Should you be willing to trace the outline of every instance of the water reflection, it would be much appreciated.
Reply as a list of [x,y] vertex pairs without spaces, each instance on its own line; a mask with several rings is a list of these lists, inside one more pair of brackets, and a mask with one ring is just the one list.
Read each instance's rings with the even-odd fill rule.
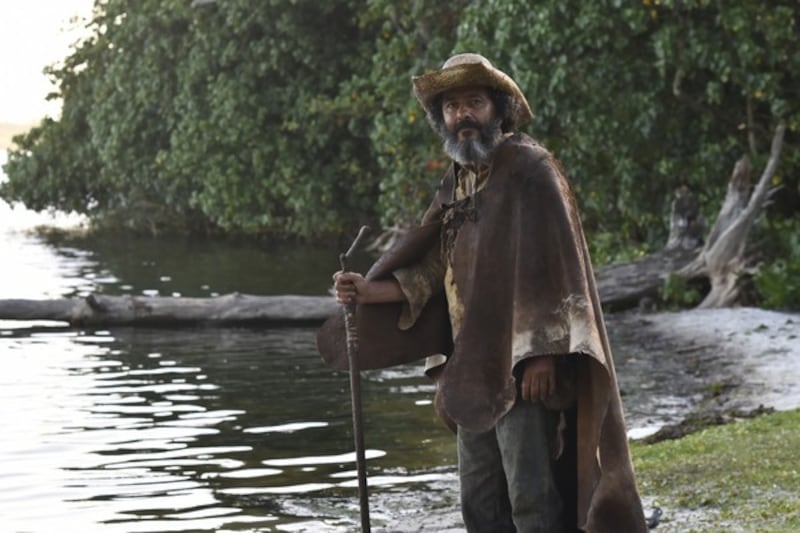
[[[0,507],[8,531],[48,532],[53,530],[108,531],[356,531],[359,518],[347,375],[323,368],[316,353],[313,329],[145,329],[77,330],[32,323],[0,322],[0,351],[7,366],[0,380],[0,415],[6,422],[6,436],[0,445]],[[415,364],[364,374],[363,391],[371,508],[375,530],[412,531],[417,518],[408,515],[409,509],[440,508],[458,512],[453,438],[435,418],[430,401],[433,389]],[[617,355],[629,424],[635,427],[676,410],[668,404],[670,395],[686,394],[660,382],[669,372],[665,362],[655,364],[620,351]]]
[[[202,297],[216,296],[233,292],[256,294],[292,294],[323,295],[330,287],[331,273],[339,268],[337,244],[309,247],[253,241],[230,241],[222,239],[166,238],[87,236],[68,234],[52,234],[44,241],[61,259],[72,265],[76,283],[66,295],[84,296],[91,293]],[[363,269],[370,265],[371,258],[362,252],[354,258],[353,267]]]
[[[7,437],[0,448],[3,467],[0,501],[6,525],[13,531],[49,531],[62,528],[66,520],[72,529],[84,531],[348,531],[357,523],[358,509],[342,510],[354,498],[356,485],[346,375],[322,369],[314,347],[314,330],[294,329],[263,331],[241,329],[172,331],[132,329],[106,331],[28,330],[17,327],[0,336],[0,350],[11,371],[0,377],[0,413],[7,422]],[[417,406],[431,391],[422,381],[412,386],[407,381],[420,380],[417,369],[365,375],[365,402],[374,404],[367,419],[370,484],[375,490],[400,486],[420,487],[452,477],[452,468],[436,472],[438,463],[452,463],[451,438],[434,419],[430,406]],[[382,411],[388,388],[396,390],[390,403],[403,413]],[[431,455],[435,439],[444,456]],[[397,416],[405,419],[406,430],[397,430]],[[420,448],[416,458],[403,450]]]

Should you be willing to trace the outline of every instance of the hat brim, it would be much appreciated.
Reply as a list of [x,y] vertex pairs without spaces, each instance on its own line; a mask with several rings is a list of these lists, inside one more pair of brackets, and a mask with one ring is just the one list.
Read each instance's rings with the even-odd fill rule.
[[511,95],[517,102],[514,126],[518,127],[532,120],[533,116],[531,109],[524,95],[515,82],[510,77],[500,70],[486,66],[481,62],[456,65],[412,78],[415,96],[427,111],[430,112],[437,96],[446,91],[462,87],[473,86],[484,86],[499,90]]

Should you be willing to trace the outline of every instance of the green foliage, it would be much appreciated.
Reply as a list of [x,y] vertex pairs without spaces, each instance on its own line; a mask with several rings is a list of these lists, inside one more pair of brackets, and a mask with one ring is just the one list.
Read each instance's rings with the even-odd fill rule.
[[485,10],[476,5],[468,14],[462,39],[467,47],[479,47],[494,33],[495,47],[501,51],[495,62],[506,67],[525,90],[537,120],[530,129],[565,163],[575,186],[587,225],[594,230],[612,232],[624,239],[645,240],[656,237],[647,234],[647,230],[660,228],[662,211],[636,201],[638,195],[651,196],[664,193],[673,183],[667,178],[652,176],[665,130],[659,130],[660,110],[653,105],[653,99],[663,99],[665,90],[647,48],[651,25],[647,12],[639,7],[618,9],[609,2],[543,2],[532,9],[518,2],[492,2]]
[[611,231],[597,230],[593,232],[592,237],[588,242],[592,262],[598,264],[610,264],[633,261],[642,257],[647,253],[646,247],[641,244],[632,244],[630,241],[626,242],[621,242],[619,235]]
[[93,52],[92,42],[87,42],[76,48],[60,69],[52,67],[46,70],[50,77],[59,80],[63,102],[61,120],[46,119],[26,133],[15,137],[16,149],[9,151],[7,164],[3,167],[10,179],[0,186],[0,194],[8,200],[21,200],[30,209],[41,211],[52,208],[91,214],[105,199],[108,190],[97,180],[101,170],[99,156],[92,142],[91,130],[87,118],[92,108],[93,80],[99,77],[99,64],[88,65],[87,57]]
[[87,118],[91,132],[91,142],[97,151],[101,170],[95,178],[106,187],[107,194],[98,207],[98,216],[115,225],[156,230],[164,226],[182,227],[192,221],[193,212],[183,199],[194,185],[162,170],[162,162],[171,149],[170,134],[182,118],[172,104],[182,87],[174,68],[188,48],[191,37],[186,3],[179,0],[142,0],[135,2],[108,0],[92,22],[97,29],[91,57],[87,57],[87,64],[103,65],[103,75],[90,78],[93,94],[91,107]]
[[[667,228],[665,221],[673,191],[681,184],[711,196],[704,203],[715,203],[724,191],[726,179],[736,158],[752,147],[760,153],[767,149],[776,120],[788,118],[797,132],[800,115],[795,95],[800,58],[791,52],[800,44],[796,24],[800,7],[787,1],[780,7],[766,9],[763,1],[738,2],[736,8],[710,2],[644,0],[640,3],[613,1],[583,2],[579,0],[545,1],[536,3],[497,1],[472,5],[462,21],[460,47],[499,50],[491,56],[523,86],[537,118],[531,130],[552,149],[570,171],[589,233],[613,233],[622,243],[662,244]],[[786,167],[797,168],[797,154],[790,154]]]
[[772,250],[768,257],[774,258],[761,267],[755,278],[756,286],[761,296],[763,307],[782,309],[800,309],[800,219],[796,218],[791,220],[773,222],[773,231],[769,233]]
[[352,80],[351,90],[363,99],[361,111],[368,113],[374,118],[369,133],[381,173],[379,203],[383,223],[387,225],[397,224],[406,226],[417,222],[428,203],[447,163],[440,148],[440,142],[426,123],[425,114],[411,92],[411,77],[439,66],[452,51],[461,12],[470,2],[466,0],[439,3],[431,2],[397,2],[389,0],[370,0],[360,19],[362,25],[375,28],[376,37],[370,70]]
[[199,180],[189,196],[190,205],[200,208],[213,222],[229,230],[264,231],[285,235],[315,236],[340,231],[342,226],[374,218],[377,183],[374,161],[366,130],[367,115],[351,116],[340,95],[353,72],[366,66],[352,2],[256,2],[238,0],[220,2],[214,13],[198,12],[193,23],[193,37],[187,60],[181,64],[180,75],[186,90],[174,101],[184,120],[173,130],[172,141],[177,157],[165,157],[165,166],[170,172]]
[[601,261],[630,257],[663,243],[673,191],[682,184],[698,192],[708,211],[717,207],[734,161],[744,152],[763,160],[776,122],[785,120],[789,131],[780,174],[785,191],[797,191],[800,155],[793,147],[800,129],[798,4],[790,0],[747,0],[730,4],[700,0],[583,1],[579,0],[504,0],[437,2],[269,0],[226,0],[195,9],[185,0],[97,0],[91,34],[60,67],[50,69],[65,105],[61,119],[45,122],[17,140],[6,169],[10,180],[0,188],[0,195],[35,208],[75,209],[111,225],[151,230],[215,231],[310,237],[353,232],[361,222],[408,225],[419,218],[447,162],[411,91],[410,77],[438,67],[452,52],[479,51],[516,79],[529,99],[537,119],[528,129],[563,160],[575,187],[594,253]]
[[702,293],[696,288],[689,284],[686,280],[679,276],[673,274],[669,274],[661,287],[659,296],[662,303],[671,309],[678,309],[692,307],[698,304],[702,299]]
[[65,104],[61,121],[50,121],[18,140],[18,148],[10,153],[7,169],[9,181],[0,192],[5,198],[19,200],[34,208],[72,209],[91,215],[96,222],[154,232],[165,229],[262,233],[278,236],[321,236],[376,218],[378,179],[366,124],[372,119],[364,113],[354,117],[340,102],[342,87],[356,71],[369,67],[369,36],[363,37],[355,14],[358,3],[347,0],[325,2],[229,0],[195,10],[184,0],[106,0],[96,4],[92,36],[74,50],[63,68],[51,70]]

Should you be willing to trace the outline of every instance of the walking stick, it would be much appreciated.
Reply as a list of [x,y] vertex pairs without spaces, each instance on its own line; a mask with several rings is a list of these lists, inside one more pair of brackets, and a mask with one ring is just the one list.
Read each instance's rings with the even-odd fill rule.
[[[361,525],[362,533],[370,533],[370,523],[367,487],[365,449],[362,422],[362,411],[360,373],[358,362],[358,354],[359,346],[355,313],[356,305],[353,301],[342,305],[344,314],[351,394],[351,403],[353,423],[353,433],[355,446],[358,480],[360,503]],[[370,229],[366,226],[362,226],[351,246],[346,253],[340,254],[340,265],[343,272],[347,270],[347,261],[356,249],[364,236]]]

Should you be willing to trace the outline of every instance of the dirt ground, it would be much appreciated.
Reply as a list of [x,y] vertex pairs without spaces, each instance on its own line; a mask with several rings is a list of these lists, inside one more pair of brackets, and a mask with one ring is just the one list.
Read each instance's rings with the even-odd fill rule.
[[786,410],[800,407],[800,313],[784,313],[754,308],[733,308],[729,309],[695,310],[672,313],[661,313],[643,317],[648,321],[644,330],[656,337],[671,337],[678,340],[684,354],[691,351],[705,359],[705,381],[712,384],[728,381],[730,386],[718,391],[718,404],[731,409],[754,409],[760,406],[777,410]]

